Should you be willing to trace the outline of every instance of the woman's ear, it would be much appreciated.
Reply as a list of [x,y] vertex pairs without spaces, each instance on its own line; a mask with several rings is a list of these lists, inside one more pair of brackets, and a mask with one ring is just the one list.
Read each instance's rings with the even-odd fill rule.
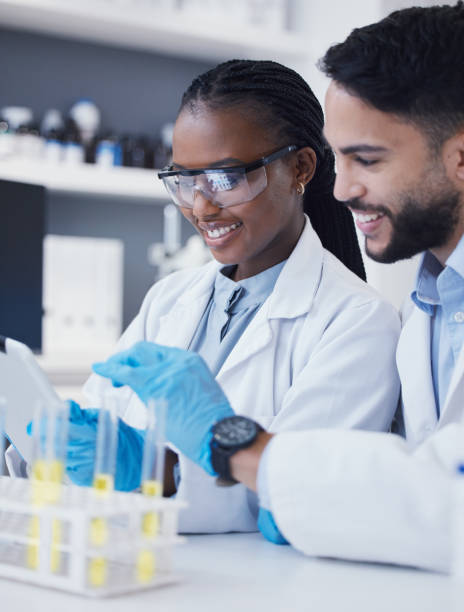
[[307,185],[313,177],[316,169],[317,159],[315,151],[309,147],[303,147],[296,152],[295,177],[295,184],[303,183],[303,185]]

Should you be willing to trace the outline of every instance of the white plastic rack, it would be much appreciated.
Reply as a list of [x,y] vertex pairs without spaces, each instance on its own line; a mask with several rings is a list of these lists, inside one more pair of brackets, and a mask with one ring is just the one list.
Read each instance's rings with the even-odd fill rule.
[[[104,597],[161,586],[179,579],[173,572],[173,547],[184,540],[176,535],[178,512],[185,504],[176,500],[157,497],[151,498],[135,493],[112,492],[102,499],[94,489],[62,485],[62,500],[53,504],[37,506],[31,503],[31,485],[29,480],[3,477],[0,481],[0,576],[92,597]],[[143,533],[142,525],[147,516],[154,517],[159,528],[155,537],[148,538]],[[104,534],[104,538],[91,538],[95,521]]]

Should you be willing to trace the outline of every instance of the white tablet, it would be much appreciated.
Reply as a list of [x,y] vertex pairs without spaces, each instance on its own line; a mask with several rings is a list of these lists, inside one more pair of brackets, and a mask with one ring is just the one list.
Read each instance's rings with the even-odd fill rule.
[[24,344],[9,338],[0,336],[0,396],[5,398],[7,411],[5,430],[7,436],[25,460],[30,464],[32,449],[32,440],[26,431],[27,424],[33,419],[35,409],[39,401],[50,403],[60,401],[59,397],[38,364],[31,350]]

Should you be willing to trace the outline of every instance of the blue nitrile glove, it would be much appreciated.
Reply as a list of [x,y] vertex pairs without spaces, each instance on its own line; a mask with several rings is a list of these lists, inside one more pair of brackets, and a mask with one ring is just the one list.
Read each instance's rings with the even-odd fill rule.
[[[76,402],[69,401],[70,406],[66,463],[66,471],[73,483],[82,486],[89,486],[93,483],[96,449],[96,443],[99,409],[82,410]],[[131,427],[118,418],[118,440],[115,487],[118,490],[132,490],[140,486],[143,449],[144,432]],[[27,430],[28,434],[32,435],[32,423],[28,423]]]
[[258,527],[260,531],[265,538],[272,543],[279,545],[288,545],[289,543],[283,536],[278,528],[270,511],[260,507],[258,517]]
[[211,429],[214,424],[223,418],[235,415],[225,395],[201,357],[195,353],[176,348],[163,346],[147,342],[139,342],[130,349],[111,357],[107,362],[94,364],[93,369],[97,374],[110,378],[115,386],[127,385],[134,390],[143,402],[147,403],[149,399],[164,399],[169,403],[166,418],[166,438],[185,455],[200,466],[211,475],[216,475],[211,465],[210,441],[212,436]]

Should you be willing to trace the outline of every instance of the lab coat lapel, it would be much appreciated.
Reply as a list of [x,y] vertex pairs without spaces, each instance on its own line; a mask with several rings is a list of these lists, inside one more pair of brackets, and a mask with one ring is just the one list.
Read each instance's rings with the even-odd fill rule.
[[397,363],[402,385],[402,396],[406,436],[413,445],[420,443],[437,424],[437,415],[433,385],[431,367],[430,338],[430,317],[415,306],[413,312],[404,324],[398,345],[397,354]]
[[193,285],[187,288],[167,315],[161,317],[160,321],[159,332],[155,340],[159,344],[187,349],[195,332],[212,293],[214,282],[218,267],[217,262],[211,262],[201,279]]
[[222,367],[218,375],[218,380],[220,380],[224,374],[248,360],[254,355],[267,346],[271,341],[272,337],[272,333],[267,313],[268,307],[264,304],[260,309],[239,340],[232,350]]
[[455,422],[461,420],[464,412],[464,347],[461,347],[461,350],[450,383],[444,407],[442,409],[439,422],[440,427],[450,422]]
[[271,344],[273,337],[271,320],[281,318],[294,318],[306,314],[310,308],[319,284],[322,271],[323,249],[319,239],[311,226],[309,219],[306,217],[305,227],[299,240],[277,279],[274,289],[247,328],[229,355],[218,375],[219,381],[224,374],[248,360]]

